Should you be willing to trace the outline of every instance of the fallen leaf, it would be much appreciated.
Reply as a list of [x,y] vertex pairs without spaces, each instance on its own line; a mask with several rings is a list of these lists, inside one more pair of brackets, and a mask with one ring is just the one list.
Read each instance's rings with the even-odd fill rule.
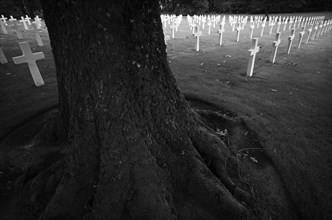
[[258,163],[258,161],[253,157],[249,157],[254,163]]
[[33,145],[34,144],[30,144],[23,146],[22,149],[29,150]]

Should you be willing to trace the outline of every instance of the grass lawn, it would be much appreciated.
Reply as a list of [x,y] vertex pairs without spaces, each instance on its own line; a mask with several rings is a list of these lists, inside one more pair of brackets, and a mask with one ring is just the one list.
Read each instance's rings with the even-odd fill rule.
[[[189,97],[206,101],[221,107],[245,122],[246,129],[257,136],[257,140],[272,163],[290,200],[291,205],[300,217],[310,219],[327,219],[332,216],[332,90],[332,37],[330,32],[306,44],[307,31],[304,36],[301,47],[297,49],[299,27],[295,33],[295,38],[290,54],[286,53],[290,30],[283,31],[283,25],[281,25],[281,43],[278,50],[275,65],[269,62],[276,26],[272,35],[269,35],[269,26],[265,27],[264,37],[260,38],[260,29],[255,29],[253,37],[257,37],[261,51],[257,54],[253,77],[247,77],[246,72],[251,44],[249,22],[241,33],[239,42],[235,42],[237,33],[232,31],[227,21],[223,38],[223,46],[218,46],[219,37],[217,31],[219,27],[212,28],[210,36],[206,27],[202,32],[199,52],[195,51],[196,42],[192,35],[185,16],[178,30],[175,34],[175,38],[168,41],[169,64],[177,80],[180,90]],[[39,120],[27,129],[22,129],[22,125],[33,124],[32,122],[45,112],[55,108],[57,104],[57,88],[54,63],[47,33],[41,33],[45,46],[39,47],[31,32],[23,32],[24,41],[29,42],[33,52],[44,51],[45,59],[37,62],[46,85],[38,88],[34,86],[27,65],[15,65],[11,58],[22,54],[14,31],[8,35],[0,34],[0,43],[9,63],[0,66],[0,140],[4,140],[15,131],[19,131],[20,137],[13,140],[6,140],[6,146],[0,145],[4,149],[9,146],[23,145],[44,125]],[[291,15],[314,16],[325,15],[328,19],[332,18],[332,13],[300,13]],[[7,182],[10,177],[0,174],[0,184]],[[164,33],[171,35],[171,31],[167,28]],[[263,162],[257,157],[258,165]],[[268,178],[267,174],[262,177]]]

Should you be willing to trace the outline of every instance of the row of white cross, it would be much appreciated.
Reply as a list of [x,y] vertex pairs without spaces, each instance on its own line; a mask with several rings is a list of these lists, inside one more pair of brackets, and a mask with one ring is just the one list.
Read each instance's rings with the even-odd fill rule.
[[[280,25],[284,23],[284,30],[286,30],[287,22],[289,23],[288,29],[292,30],[290,35],[288,38],[287,53],[289,55],[295,35],[295,29],[301,26],[303,28],[299,33],[298,49],[300,48],[305,31],[306,26],[310,25],[308,29],[308,34],[306,44],[307,44],[309,40],[313,40],[331,30],[332,24],[332,19],[324,21],[325,16],[305,17],[291,17],[271,16],[267,24],[271,27],[269,32],[270,36],[272,34],[273,26],[278,22],[276,38],[272,45],[273,49],[270,59],[270,62],[275,63],[276,56],[278,47],[281,41],[280,38]],[[199,51],[200,36],[202,36],[202,31],[200,31],[200,25],[204,29],[206,21],[209,28],[208,32],[209,36],[211,32],[211,26],[215,26],[221,19],[219,32],[219,45],[222,46],[223,35],[225,28],[226,17],[224,15],[222,19],[220,15],[206,16],[199,16],[195,15],[193,16],[187,16],[188,23],[194,37],[196,37],[196,51]],[[241,30],[243,30],[249,17],[247,16],[229,16],[229,22],[234,32],[236,26],[237,33],[236,42],[238,42]],[[256,54],[259,50],[258,43],[258,38],[253,38],[252,47],[249,51],[250,55],[247,72],[247,75],[252,77]],[[261,28],[260,37],[263,36],[265,26],[267,21],[266,16],[263,20],[263,16],[250,16],[250,26],[251,30],[250,35],[250,39],[252,39],[253,32],[255,25],[258,29],[261,22]],[[162,21],[165,21],[166,17],[170,24],[174,24],[171,22],[177,18],[175,15],[167,17],[167,16],[162,17]],[[172,38],[174,38],[174,26],[170,25],[172,32]],[[167,45],[168,36],[166,34],[165,39],[165,44]],[[166,27],[166,21],[163,26]],[[313,29],[314,33],[312,34]]]
[[[31,18],[26,15],[24,18],[23,15],[19,21],[12,16],[8,19],[2,15],[0,19],[1,32],[6,35],[9,31],[14,31],[19,39],[23,39],[21,31],[27,31],[32,30],[35,34],[36,39],[39,47],[44,45],[39,34],[39,31],[46,30],[42,25],[42,21],[37,15],[31,22]],[[27,63],[35,85],[38,87],[44,85],[44,81],[41,75],[38,67],[36,63],[37,60],[44,59],[45,57],[43,52],[32,53],[28,42],[19,42],[20,49],[22,50],[22,56],[14,57],[12,59],[15,64],[20,64]],[[1,47],[0,48],[0,63],[3,64],[9,63]],[[19,27],[23,25],[23,28]]]
[[[36,61],[45,58],[44,54],[42,52],[32,53],[28,42],[19,42],[19,45],[22,51],[23,56],[13,57],[14,64],[18,64],[27,63],[36,87],[44,85],[43,79],[39,71]],[[311,40],[316,38],[331,30],[332,26],[332,20],[330,20],[323,22],[320,17],[316,19],[303,19],[304,25],[301,32],[299,32],[299,41],[298,48],[300,47],[305,30],[305,26],[309,21],[310,27],[308,33],[307,44],[311,36]],[[256,54],[259,52],[258,42],[258,38],[254,38],[252,42],[252,47],[249,51],[250,55],[247,71],[247,76],[252,76],[253,72]],[[40,41],[37,40],[39,46],[43,46],[39,34],[39,30],[42,26],[41,19],[37,16],[32,23],[30,19],[28,16],[24,17],[20,17],[25,30],[29,30],[28,24],[34,26],[34,30],[38,34]],[[187,19],[193,32],[193,35],[197,38],[196,43],[196,50],[199,51],[199,37],[203,34],[199,29],[199,25],[194,23],[205,20],[197,16],[192,17],[188,16]],[[161,18],[165,28],[167,21],[172,29],[176,31],[182,20],[182,16],[165,16]],[[8,34],[6,27],[11,27],[19,29],[17,26],[17,20],[11,16],[8,22],[4,16],[1,16],[0,21],[1,27],[3,34]],[[274,63],[276,56],[278,47],[281,42],[279,28],[274,42],[273,40],[273,50],[270,58],[270,62]],[[215,25],[220,21],[221,16],[207,16],[208,26]],[[291,34],[288,38],[287,54],[290,53],[291,46],[295,36],[295,24],[294,27],[291,31]],[[220,25],[220,29],[218,32],[220,36],[219,45],[222,45],[222,35],[224,31],[225,17],[223,17]],[[243,24],[248,19],[238,19],[243,22],[239,22],[237,29],[238,32],[237,39],[238,42],[240,30],[244,28]],[[0,46],[0,63],[4,64],[8,62]],[[313,35],[311,35],[313,28],[315,31]],[[174,38],[174,33],[172,30],[172,38]],[[23,20],[27,21],[26,25]],[[234,18],[231,19],[233,23]],[[257,21],[260,21],[258,17]],[[252,22],[255,22],[251,19]]]

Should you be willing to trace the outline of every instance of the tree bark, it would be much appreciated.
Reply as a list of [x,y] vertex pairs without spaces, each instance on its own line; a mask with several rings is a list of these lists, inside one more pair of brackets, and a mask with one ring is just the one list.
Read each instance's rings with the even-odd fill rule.
[[56,67],[59,99],[59,128],[65,138],[65,166],[52,196],[47,200],[46,205],[40,212],[39,219],[61,218],[118,219],[240,219],[248,217],[248,210],[235,196],[241,193],[226,174],[224,165],[229,155],[227,147],[209,128],[204,126],[198,115],[192,111],[177,87],[176,82],[169,68],[160,18],[158,1],[149,0],[131,1],[127,0],[115,1],[102,0],[90,1],[69,0],[59,1],[42,1],[46,24],[48,28]]

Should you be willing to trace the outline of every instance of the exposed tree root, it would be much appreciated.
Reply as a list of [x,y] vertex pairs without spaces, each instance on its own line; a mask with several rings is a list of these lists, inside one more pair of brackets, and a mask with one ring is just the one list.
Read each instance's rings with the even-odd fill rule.
[[[17,207],[23,211],[21,215],[31,219],[73,218],[100,219],[108,218],[121,219],[248,219],[253,217],[250,209],[252,201],[250,194],[238,188],[227,174],[226,165],[227,160],[233,156],[229,149],[211,128],[198,125],[195,130],[182,138],[185,151],[179,152],[170,150],[167,142],[161,144],[153,136],[147,137],[139,132],[134,135],[127,135],[135,138],[130,140],[126,138],[131,147],[127,148],[123,161],[117,160],[109,161],[107,156],[103,159],[107,152],[108,147],[104,144],[97,141],[98,137],[92,138],[87,135],[88,139],[81,137],[68,149],[89,149],[78,154],[72,154],[64,152],[68,155],[74,155],[47,165],[32,169],[27,169],[24,175],[17,182],[23,190],[21,195],[22,199]],[[53,131],[56,125],[52,120],[39,135],[34,139],[34,143],[40,145],[59,140],[59,134]],[[101,144],[106,151],[101,153],[100,159],[98,148],[89,148],[83,146],[97,146]],[[161,158],[159,152],[168,152]],[[51,135],[56,134],[56,139]]]

